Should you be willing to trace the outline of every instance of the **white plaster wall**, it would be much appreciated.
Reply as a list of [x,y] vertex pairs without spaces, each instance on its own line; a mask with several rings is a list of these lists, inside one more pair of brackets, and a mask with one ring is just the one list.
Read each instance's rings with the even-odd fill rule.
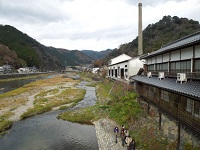
[[181,52],[181,60],[189,59],[193,58],[193,47],[189,47],[189,48],[182,49]]
[[165,53],[164,55],[163,53],[163,62],[168,62],[169,60],[169,53]]
[[158,55],[157,57],[156,55],[157,63],[162,63],[162,55]]
[[156,58],[154,57],[152,57],[152,64],[156,63]]
[[195,46],[195,58],[200,58],[200,45],[196,45],[198,46]]
[[144,63],[143,62],[139,60],[139,57],[136,57],[132,58],[130,61],[129,59],[128,66],[128,79],[131,75],[132,76],[137,74],[140,68],[143,68]]
[[171,61],[181,60],[180,59],[180,50],[175,51],[171,52]]
[[152,64],[152,58],[148,58],[147,60],[147,64]]
[[125,54],[121,54],[123,55],[120,55],[110,60],[110,64],[108,65],[111,65],[125,61],[129,60],[130,58],[131,60],[131,57]]

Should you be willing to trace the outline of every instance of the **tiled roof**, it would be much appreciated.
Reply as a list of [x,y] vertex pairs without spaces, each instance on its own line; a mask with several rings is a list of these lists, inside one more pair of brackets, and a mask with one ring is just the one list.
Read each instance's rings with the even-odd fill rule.
[[180,48],[185,47],[189,45],[195,44],[196,43],[200,43],[200,31],[197,32],[188,36],[182,38],[178,40],[163,46],[158,50],[148,54],[149,55],[141,56],[140,59],[143,59],[151,57],[155,55],[159,55],[158,54],[173,50]]
[[191,81],[183,82],[182,84],[178,83],[176,83],[176,79],[172,78],[165,78],[161,80],[158,79],[158,77],[153,77],[149,78],[146,76],[139,75],[131,77],[131,79],[147,84],[158,87],[159,88],[165,89],[173,92],[177,92],[181,94],[186,95],[199,99],[200,97],[200,81]]

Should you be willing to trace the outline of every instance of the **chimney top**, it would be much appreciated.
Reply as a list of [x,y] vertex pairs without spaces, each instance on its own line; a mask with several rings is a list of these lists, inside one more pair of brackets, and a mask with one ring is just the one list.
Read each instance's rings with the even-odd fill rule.
[[142,6],[142,3],[139,3],[138,6]]

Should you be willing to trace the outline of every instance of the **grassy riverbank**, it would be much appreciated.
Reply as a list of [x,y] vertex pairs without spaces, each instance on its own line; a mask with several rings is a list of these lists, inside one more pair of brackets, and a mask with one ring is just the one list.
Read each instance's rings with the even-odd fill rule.
[[4,113],[6,114],[0,115],[0,134],[5,134],[6,132],[6,130],[10,129],[13,123],[13,122],[8,120],[8,117],[12,114],[8,113]]
[[83,89],[78,89],[74,87],[81,81],[79,80],[74,80],[61,75],[48,79],[38,80],[34,82],[28,84],[20,88],[7,92],[3,94],[0,94],[0,133],[4,133],[4,131],[12,126],[12,120],[18,120],[17,118],[21,119],[41,113],[52,110],[53,109],[62,109],[76,105],[79,101],[83,99],[86,91]]

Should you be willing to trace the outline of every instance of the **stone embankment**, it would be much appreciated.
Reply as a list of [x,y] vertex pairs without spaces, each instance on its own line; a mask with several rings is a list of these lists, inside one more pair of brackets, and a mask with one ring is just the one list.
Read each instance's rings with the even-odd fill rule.
[[[109,119],[105,118],[99,120],[97,121],[92,122],[95,124],[96,133],[99,147],[99,150],[127,150],[126,144],[123,148],[120,136],[118,136],[118,141],[119,142],[115,143],[115,135],[113,130],[114,128],[117,124],[113,121]],[[120,128],[119,125],[118,127]]]

